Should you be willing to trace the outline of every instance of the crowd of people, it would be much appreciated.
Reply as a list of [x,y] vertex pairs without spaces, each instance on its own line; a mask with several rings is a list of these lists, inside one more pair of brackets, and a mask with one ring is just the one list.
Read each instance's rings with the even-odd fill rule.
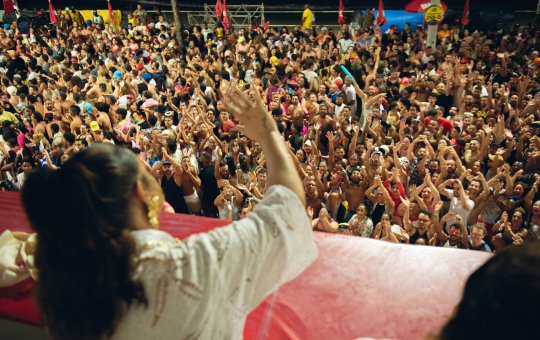
[[248,215],[266,191],[266,160],[260,144],[244,135],[221,98],[232,90],[248,93],[251,88],[259,92],[277,124],[306,188],[306,212],[312,220],[313,229],[395,242],[501,252],[505,247],[539,238],[540,219],[540,125],[539,56],[540,29],[517,26],[508,31],[475,31],[445,23],[439,27],[437,47],[426,46],[426,26],[391,27],[385,32],[364,17],[361,25],[343,25],[335,30],[312,25],[313,17],[304,15],[301,24],[291,30],[268,25],[239,28],[205,24],[185,29],[179,44],[173,24],[160,15],[150,15],[139,5],[120,30],[104,23],[102,17],[84,23],[74,9],[63,16],[60,24],[31,29],[27,36],[19,33],[15,22],[4,23],[0,34],[1,54],[0,177],[2,190],[20,191],[28,174],[36,168],[59,169],[72,155],[95,143],[111,143],[129,148],[148,166],[163,188],[170,212],[201,215],[236,221]]

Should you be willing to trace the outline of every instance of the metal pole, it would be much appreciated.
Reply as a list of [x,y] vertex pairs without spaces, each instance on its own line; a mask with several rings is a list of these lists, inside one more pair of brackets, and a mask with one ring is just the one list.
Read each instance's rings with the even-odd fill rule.
[[[427,35],[426,46],[434,48],[436,47],[437,37],[438,25],[428,25]],[[430,6],[436,5],[440,6],[440,0],[431,0]]]
[[[264,3],[261,3],[261,20],[260,25],[263,25],[265,23],[264,8]],[[540,4],[540,0],[539,1],[539,6]]]

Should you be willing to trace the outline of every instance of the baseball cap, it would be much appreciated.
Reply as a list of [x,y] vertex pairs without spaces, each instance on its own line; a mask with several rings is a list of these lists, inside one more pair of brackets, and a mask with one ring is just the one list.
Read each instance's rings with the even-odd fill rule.
[[93,121],[91,122],[90,123],[90,128],[92,132],[93,130],[93,132],[101,130],[101,129],[97,121]]
[[115,71],[113,74],[112,78],[117,79],[122,79],[122,72],[120,71]]
[[85,103],[83,106],[84,112],[85,110],[88,114],[92,114],[94,113],[94,109],[91,103]]
[[150,107],[157,106],[159,103],[155,100],[152,98],[148,99],[142,104],[142,107]]
[[371,151],[371,155],[378,154],[376,153],[381,154],[382,154],[382,152],[379,148],[375,148]]
[[152,79],[152,75],[149,73],[143,73],[141,77],[147,82],[148,82]]

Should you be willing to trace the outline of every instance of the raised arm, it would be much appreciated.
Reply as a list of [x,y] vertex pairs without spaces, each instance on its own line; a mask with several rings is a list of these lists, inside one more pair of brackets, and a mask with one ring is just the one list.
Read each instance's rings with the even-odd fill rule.
[[537,192],[540,185],[540,176],[537,176],[537,177],[534,183],[529,191],[525,197],[524,202],[525,202],[525,206],[527,210],[532,211],[533,204],[533,200]]
[[[351,142],[348,149],[348,158],[349,158],[355,153],[356,149],[356,145],[358,140],[359,128],[357,125],[353,126],[353,135],[351,139]],[[360,154],[359,157],[361,156]]]
[[465,192],[465,190],[461,181],[457,181],[457,183],[459,187],[459,199],[464,209],[469,210],[473,207],[470,206],[470,201],[467,196]]
[[175,176],[181,176],[183,172],[183,168],[182,167],[174,158],[169,155],[165,147],[162,147],[162,152],[164,160],[168,160],[173,165],[174,171]]
[[438,239],[442,242],[444,243],[449,237],[445,232],[443,227],[448,220],[454,215],[450,214],[447,214],[440,218],[440,212],[443,206],[443,202],[442,201],[435,205],[435,207],[433,217],[433,221]]
[[329,171],[332,171],[334,167],[334,163],[335,159],[334,160],[335,146],[335,139],[336,139],[334,135],[331,131],[328,131],[326,135],[328,140],[329,155],[328,162],[328,167]]
[[462,248],[466,249],[468,245],[468,231],[466,226],[461,216],[459,215],[455,215],[456,223],[460,226],[461,232],[461,238],[460,240]]
[[411,235],[414,233],[414,227],[411,222],[410,219],[410,201],[407,199],[400,196],[401,201],[405,207],[405,211],[403,217],[403,225],[405,230]]
[[432,193],[434,196],[434,203],[437,204],[441,199],[439,192],[435,186],[432,181],[431,176],[429,172],[426,172],[424,180],[424,183],[431,188]]

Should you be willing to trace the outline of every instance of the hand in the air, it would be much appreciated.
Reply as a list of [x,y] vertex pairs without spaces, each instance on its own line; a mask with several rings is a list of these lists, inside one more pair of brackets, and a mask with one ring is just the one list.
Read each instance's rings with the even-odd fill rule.
[[278,131],[277,126],[271,115],[266,109],[261,98],[259,91],[252,85],[249,95],[252,99],[234,87],[229,93],[223,93],[225,99],[224,104],[228,111],[234,115],[238,119],[239,123],[234,129],[254,140],[261,142],[270,135],[270,133]]

